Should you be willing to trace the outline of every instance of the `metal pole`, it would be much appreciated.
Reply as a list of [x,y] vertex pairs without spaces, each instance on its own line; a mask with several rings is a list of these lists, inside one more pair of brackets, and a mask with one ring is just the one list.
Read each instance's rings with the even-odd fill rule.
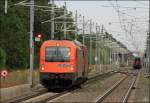
[[109,51],[108,57],[109,55],[108,60],[108,66],[111,71],[110,64],[111,66],[111,48],[109,46],[109,50],[108,53]]
[[[106,70],[106,52],[104,52],[106,49],[105,42],[106,44],[105,40],[106,42],[105,38],[106,40],[105,36],[105,34],[103,38],[102,37],[104,46],[103,54],[101,55],[105,55],[104,56],[103,60],[104,58],[103,63],[104,73]],[[103,24],[101,30],[102,36],[104,34],[103,31]]]
[[55,17],[54,10],[54,0],[51,0],[52,11],[51,12],[51,39],[54,39],[54,15]]
[[[97,47],[98,49],[97,44],[97,40],[94,42],[96,42],[95,45],[95,58],[96,56],[95,60],[96,59],[95,63],[97,64],[95,64],[96,68],[98,74],[99,72],[99,71],[97,67],[99,66],[97,66],[98,64],[98,60],[97,62],[98,58],[97,55],[98,57],[97,53],[98,53],[97,49],[98,51]],[[97,22],[96,25],[96,40],[98,38],[97,33],[98,35],[97,30]]]
[[122,56],[123,54],[123,59],[122,57],[123,61],[123,67],[125,64],[125,59],[124,61],[125,57],[125,53],[123,52]]
[[[109,58],[110,56],[109,60],[109,64],[111,72],[112,70],[112,47],[110,47],[109,52],[110,52],[109,56],[110,54]],[[111,41],[111,37],[109,35],[109,41]]]
[[104,25],[102,25],[101,31],[102,35],[104,30]]
[[112,56],[112,62],[111,65],[112,63],[112,68],[114,71],[114,49],[112,47],[112,54],[111,52]]
[[[102,48],[101,53],[101,72],[104,73],[104,58],[105,60],[104,56],[105,58],[104,53],[104,37],[101,37],[101,39],[103,46],[101,46],[101,50]],[[103,27],[101,27],[101,35],[103,35],[102,31]]]
[[121,47],[121,67],[123,63],[123,49]]
[[[98,47],[99,47],[98,51],[99,57],[98,61],[99,59],[98,63],[99,61],[98,65],[99,63],[99,73],[101,73],[101,51],[100,53],[101,49],[101,44],[100,46],[101,40],[101,36],[100,38],[100,42]],[[98,34],[100,34],[100,26],[98,26]]]
[[66,39],[67,38],[66,31],[66,12],[67,14],[66,7],[66,2],[65,2],[64,15],[64,38]]
[[[149,25],[148,25],[148,70],[149,70],[149,75],[150,75],[150,7],[149,7]],[[150,87],[149,87],[149,93],[150,93]],[[150,94],[149,94],[149,100],[150,100]],[[149,5],[150,5],[150,1],[149,1]],[[149,79],[149,83],[150,83],[150,79]],[[150,84],[149,84],[150,85]]]
[[119,69],[120,65],[120,56],[119,58],[120,52],[120,47],[118,47],[117,56],[117,61],[118,65],[117,63],[118,67],[117,69]]
[[5,0],[5,14],[7,14],[8,2],[9,1]]
[[99,70],[98,68],[99,71],[97,72],[100,73],[100,68],[101,70],[100,65],[100,61],[99,63],[100,59],[100,51],[99,53],[100,49],[99,51],[100,47],[99,45],[100,43],[98,41],[98,47],[97,45],[98,49],[97,51],[98,61],[97,62]]
[[121,47],[119,47],[119,56],[118,54],[119,58],[119,62],[118,60],[119,64],[119,68],[120,67],[121,61],[121,55],[122,57],[121,51]]
[[116,52],[115,57],[116,55],[116,70],[117,70],[119,66],[118,67],[119,63],[119,58],[118,60],[119,56],[118,58],[119,50],[119,48],[117,46],[116,50],[117,48]]
[[92,31],[92,20],[90,20],[90,27],[89,25],[90,29],[90,65],[92,65],[92,37],[91,39],[92,35],[91,37]]
[[85,24],[84,15],[83,17],[83,43],[85,46],[85,36],[84,38],[85,30]]
[[77,15],[77,11],[76,9],[75,18],[76,28],[75,29],[76,33],[75,34],[75,40],[77,40],[78,30],[78,28],[77,17],[78,19]]
[[110,64],[111,68],[110,66],[111,70],[111,72],[113,68],[112,65],[112,48],[110,48]]
[[30,9],[30,74],[29,83],[31,86],[32,88],[33,84],[33,75],[34,61],[34,44],[33,46],[34,42],[33,39],[33,35],[34,27],[33,29],[34,23],[34,0],[30,0],[31,4]]
[[[104,55],[104,59],[105,57],[104,62],[104,63],[106,71],[107,73],[107,50],[106,46],[104,47],[106,51]],[[106,44],[106,39],[107,39],[104,35],[104,44]]]
[[[150,75],[150,5],[149,7],[149,19],[148,32],[148,52],[147,50],[148,54],[148,67],[149,77]],[[150,100],[150,78],[149,80],[149,102]],[[149,6],[150,4],[150,0],[149,1]]]
[[116,67],[116,48],[114,48],[113,53],[113,66],[114,64],[113,69],[114,71]]

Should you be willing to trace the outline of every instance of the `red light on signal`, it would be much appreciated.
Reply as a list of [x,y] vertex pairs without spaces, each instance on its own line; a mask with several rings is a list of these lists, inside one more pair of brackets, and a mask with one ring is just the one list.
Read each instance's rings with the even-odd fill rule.
[[39,33],[37,36],[38,38],[42,38],[43,36],[43,35]]

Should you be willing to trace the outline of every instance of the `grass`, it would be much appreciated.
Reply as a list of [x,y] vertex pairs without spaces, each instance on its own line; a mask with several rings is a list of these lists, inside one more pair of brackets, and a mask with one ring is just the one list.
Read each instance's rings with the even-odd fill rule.
[[[4,88],[8,87],[22,84],[26,84],[29,83],[29,70],[25,69],[27,70],[18,70],[9,72],[7,77],[3,78],[5,77],[0,77],[0,88]],[[38,70],[35,70],[33,74],[34,80],[33,79],[34,83],[34,84],[38,84],[39,82],[39,74]]]

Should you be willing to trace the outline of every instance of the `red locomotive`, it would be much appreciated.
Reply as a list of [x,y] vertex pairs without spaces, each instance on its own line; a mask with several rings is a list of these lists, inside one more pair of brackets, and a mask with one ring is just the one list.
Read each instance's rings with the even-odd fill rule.
[[52,88],[69,87],[75,85],[79,85],[86,81],[88,77],[88,52],[86,47],[79,42],[78,41],[60,40],[48,40],[50,41],[45,41],[42,45],[40,51],[40,82],[47,88]]

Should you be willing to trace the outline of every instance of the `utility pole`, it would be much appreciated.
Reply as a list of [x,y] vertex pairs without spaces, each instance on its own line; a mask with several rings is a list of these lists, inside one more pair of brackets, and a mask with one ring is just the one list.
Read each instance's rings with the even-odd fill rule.
[[101,47],[100,43],[101,43],[100,30],[100,26],[98,26],[98,37],[100,37],[100,40],[98,44],[98,56],[99,60],[98,58],[99,69],[99,73],[101,73],[101,56],[100,52],[101,54],[100,50],[101,52]]
[[99,71],[97,67],[99,66],[97,66],[98,64],[98,56],[97,52],[98,54],[98,49],[97,44],[98,40],[97,42],[98,37],[97,26],[97,22],[96,24],[96,35],[95,48],[95,63],[97,64],[95,64],[97,72],[98,74],[99,72]]
[[77,21],[78,23],[77,18],[78,18],[77,14],[77,10],[76,9],[75,18],[75,26],[76,24],[75,31],[76,31],[75,34],[75,40],[77,40],[78,30],[78,25]]
[[118,68],[118,47],[115,47],[115,62],[114,60],[115,64],[115,70],[119,69]]
[[64,12],[64,38],[66,39],[67,38],[66,31],[66,12],[67,14],[66,7],[66,3],[65,1]]
[[113,69],[114,65],[114,48],[112,46],[111,51],[111,59],[112,57],[111,66],[112,66],[111,68],[113,71],[114,67]]
[[[104,58],[104,63],[106,71],[107,73],[107,65],[106,67],[107,63],[107,52],[106,53],[105,51]],[[105,46],[104,47],[106,51],[108,51],[106,49],[107,45],[107,41],[106,34],[104,36],[104,44]]]
[[[111,71],[112,69],[112,47],[110,47],[110,52],[109,50],[110,54],[110,58],[109,60],[110,66]],[[110,40],[112,44],[112,39],[110,35],[109,36],[109,42]]]
[[82,24],[83,28],[83,35],[82,33],[83,37],[83,43],[85,46],[85,35],[84,37],[85,31],[85,24],[84,15],[83,17],[83,26]]
[[101,53],[101,62],[102,66],[101,64],[102,69],[102,73],[106,72],[103,70],[105,69],[104,66],[105,60],[105,56],[104,52],[105,46],[104,47],[105,43],[104,40],[105,38],[103,34],[103,30],[101,29],[103,29],[103,25],[102,24],[100,32],[101,36],[101,41],[102,41],[101,45],[102,43],[101,50],[102,50]]
[[52,7],[51,16],[51,39],[54,39],[54,16],[55,18],[54,9],[54,0],[51,0],[51,9]]
[[5,14],[7,14],[8,2],[9,1],[5,0]]
[[[150,51],[149,53],[150,49],[150,7],[149,8],[149,20],[148,33],[148,45],[147,43],[148,47],[148,67],[149,77],[150,75]],[[149,85],[149,94],[150,92],[150,84]],[[149,101],[150,99],[150,94],[149,96]],[[150,1],[149,0],[149,5],[150,5]],[[150,78],[149,81],[150,82]]]
[[102,35],[104,30],[104,25],[102,25],[101,31]]
[[29,83],[31,86],[32,88],[33,84],[33,75],[34,61],[34,44],[33,46],[34,43],[33,38],[34,24],[34,0],[30,0],[31,5],[30,8],[30,74]]
[[92,65],[92,35],[91,37],[92,33],[92,20],[90,20],[90,26],[89,24],[90,30],[90,65]]
[[[148,51],[150,51],[150,7],[149,8],[149,19],[148,32],[148,45],[147,43],[148,47]],[[150,52],[148,52],[148,65],[149,75],[150,77]],[[149,88],[149,93],[150,91],[150,86]],[[149,5],[150,5],[150,1],[149,0]],[[150,101],[150,97],[149,95],[149,99]]]

